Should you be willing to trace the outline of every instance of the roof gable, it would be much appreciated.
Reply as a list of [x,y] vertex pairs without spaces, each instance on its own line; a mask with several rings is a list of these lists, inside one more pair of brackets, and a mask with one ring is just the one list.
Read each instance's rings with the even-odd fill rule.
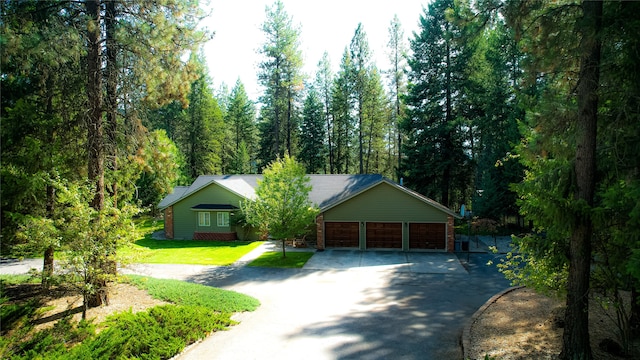
[[169,194],[164,198],[161,201],[158,205],[158,209],[163,209],[167,207],[181,199],[189,187],[185,186],[178,186],[174,187],[173,192]]
[[376,174],[363,174],[361,175],[309,175],[312,189],[309,195],[309,200],[321,209],[348,198],[361,191],[382,180],[382,175]]

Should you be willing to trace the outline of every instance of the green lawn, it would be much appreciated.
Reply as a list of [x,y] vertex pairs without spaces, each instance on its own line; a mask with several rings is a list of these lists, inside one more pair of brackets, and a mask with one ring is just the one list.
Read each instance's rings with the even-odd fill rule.
[[163,279],[159,279],[135,275],[126,275],[125,280],[138,287],[145,290],[154,298],[182,305],[191,306],[202,306],[220,312],[236,312],[253,311],[261,304],[258,300],[252,297],[232,291],[212,287],[199,284],[195,284],[177,280]]
[[137,241],[133,245],[120,249],[120,254],[128,260],[134,262],[145,263],[168,264],[222,265],[230,265],[249,252],[259,246],[263,242],[245,242],[201,241],[179,240],[154,240],[147,237]]
[[136,220],[136,228],[139,239],[129,246],[119,249],[118,254],[125,262],[161,264],[183,264],[227,266],[233,263],[252,250],[259,246],[262,242],[237,241],[233,242],[221,241],[164,240],[152,240],[152,232],[163,229],[163,221],[157,221],[147,217]]
[[281,252],[266,252],[246,266],[260,267],[281,268],[302,268],[309,259],[313,256],[314,252],[287,252],[284,259]]

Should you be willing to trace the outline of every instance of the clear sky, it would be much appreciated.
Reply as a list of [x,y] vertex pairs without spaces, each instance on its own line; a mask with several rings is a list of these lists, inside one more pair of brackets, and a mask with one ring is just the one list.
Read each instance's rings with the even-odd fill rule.
[[[412,33],[418,29],[418,20],[430,0],[314,0],[282,0],[286,11],[301,28],[300,39],[304,62],[303,72],[313,77],[323,53],[327,50],[334,71],[337,71],[344,50],[350,43],[358,23],[362,23],[377,66],[382,70],[390,68],[386,46],[388,42],[388,29],[395,13],[399,18],[406,39],[412,37]],[[264,41],[261,26],[265,19],[265,7],[273,4],[275,0],[210,0],[211,15],[203,24],[215,32],[215,37],[204,47],[210,74],[216,89],[224,82],[231,89],[239,77],[244,84],[251,100],[257,100],[263,90],[257,82],[257,66],[262,59],[258,52]]]

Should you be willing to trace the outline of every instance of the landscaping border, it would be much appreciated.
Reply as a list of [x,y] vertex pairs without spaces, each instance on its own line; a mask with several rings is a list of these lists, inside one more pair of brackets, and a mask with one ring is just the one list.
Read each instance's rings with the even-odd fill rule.
[[500,298],[505,295],[511,292],[526,287],[524,286],[515,286],[504,290],[498,293],[493,296],[478,309],[472,316],[463,329],[461,343],[463,355],[463,359],[465,360],[469,359],[468,353],[470,346],[470,336],[471,328],[473,325],[486,309],[494,303]]

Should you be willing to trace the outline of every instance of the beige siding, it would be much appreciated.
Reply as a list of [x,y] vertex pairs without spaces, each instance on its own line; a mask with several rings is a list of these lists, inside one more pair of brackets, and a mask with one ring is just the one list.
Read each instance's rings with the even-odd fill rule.
[[173,205],[174,209],[174,239],[192,239],[194,231],[213,232],[228,232],[236,230],[229,227],[221,228],[217,227],[217,216],[215,211],[211,211],[211,227],[198,227],[197,211],[190,209],[199,204],[230,204],[239,207],[239,203],[243,198],[225,189],[214,183],[209,185],[186,198]]
[[324,213],[324,221],[359,221],[382,222],[447,222],[447,214],[441,210],[430,205],[386,183],[380,183],[374,187],[330,209]]

